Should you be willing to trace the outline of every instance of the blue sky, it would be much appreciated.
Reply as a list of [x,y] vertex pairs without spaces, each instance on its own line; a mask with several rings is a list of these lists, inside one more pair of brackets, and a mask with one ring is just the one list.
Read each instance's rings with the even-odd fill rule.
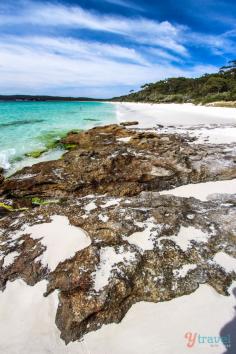
[[230,59],[236,59],[236,0],[167,0],[163,1],[153,0],[64,0],[52,1],[9,0],[0,2],[0,94],[43,94],[100,97],[110,97],[126,93],[133,89],[137,90],[143,83],[152,82],[174,76],[189,76],[194,77],[204,73],[216,71]]

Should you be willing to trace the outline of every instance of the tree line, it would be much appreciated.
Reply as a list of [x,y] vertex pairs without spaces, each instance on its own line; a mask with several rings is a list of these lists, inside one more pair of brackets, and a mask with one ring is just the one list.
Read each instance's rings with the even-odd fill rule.
[[144,102],[157,103],[167,103],[172,102],[181,103],[188,102],[204,104],[217,101],[236,101],[236,60],[232,60],[225,66],[221,67],[217,73],[209,74],[204,74],[203,76],[196,78],[186,78],[184,77],[170,78],[153,83],[149,83],[142,86],[140,91],[136,92],[131,92],[127,95],[115,98],[113,100],[122,101]]

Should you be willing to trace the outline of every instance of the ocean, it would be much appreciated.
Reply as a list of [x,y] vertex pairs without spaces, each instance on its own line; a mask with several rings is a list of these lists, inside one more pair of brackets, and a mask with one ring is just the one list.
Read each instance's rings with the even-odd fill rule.
[[97,126],[111,123],[116,120],[116,108],[114,104],[99,102],[0,102],[0,167],[4,168],[6,175],[10,175],[19,169],[37,162],[55,159],[60,157],[64,151],[57,149],[51,149],[44,153],[39,158],[27,157],[26,154],[46,150],[56,140],[65,135],[68,131],[80,129],[85,130]]

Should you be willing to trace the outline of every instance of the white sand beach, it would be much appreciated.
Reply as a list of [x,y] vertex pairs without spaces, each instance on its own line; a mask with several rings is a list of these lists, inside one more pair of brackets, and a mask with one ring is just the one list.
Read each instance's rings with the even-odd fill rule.
[[0,280],[0,354],[236,354],[236,0],[159,0],[0,0]]
[[191,104],[160,104],[138,103],[126,103],[115,103],[117,106],[117,115],[118,121],[139,121],[139,128],[151,128],[158,124],[166,126],[175,125],[180,126],[187,126],[215,124],[236,124],[236,108],[213,107],[199,106]]
[[[64,342],[59,338],[60,334],[55,324],[55,317],[58,301],[56,291],[46,298],[42,296],[46,289],[46,281],[42,281],[33,287],[28,286],[21,279],[8,284],[5,291],[0,294],[0,329],[1,335],[0,352],[7,354],[56,354],[79,354],[173,354],[184,354],[188,352],[195,354],[223,354],[226,350],[221,341],[217,346],[206,341],[199,342],[198,335],[210,338],[229,335],[233,335],[231,324],[222,331],[225,326],[235,320],[236,294],[235,296],[236,282],[231,287],[229,297],[218,294],[210,285],[201,285],[194,293],[180,297],[170,301],[156,304],[143,302],[135,304],[129,311],[121,323],[103,326],[100,330],[87,334],[82,342],[75,342],[65,346]],[[236,124],[236,109],[196,106],[189,104],[180,105],[176,104],[163,104],[157,105],[130,103],[117,103],[117,121],[139,121],[139,128],[152,128],[157,124],[178,126],[183,125],[190,126],[215,124],[223,126],[220,135],[224,137],[224,130],[223,125]],[[236,180],[230,181],[210,182],[184,186],[160,193],[186,197],[193,197],[203,200],[207,200],[207,196],[214,193],[236,193]],[[89,245],[89,239],[80,229],[81,241],[78,245],[74,238],[76,231],[73,227],[73,246],[67,251],[55,258],[50,254],[48,258],[53,260],[52,269],[61,260],[73,255],[76,248],[80,249]],[[49,226],[41,225],[35,226],[32,230],[36,239]],[[234,259],[223,258],[225,266],[236,271],[236,263]],[[71,227],[67,221],[61,219],[61,232],[66,233],[71,231]],[[234,136],[232,140],[236,142],[236,127],[227,128],[227,134]],[[53,240],[45,239],[45,245],[50,245],[50,250],[58,243],[54,236]],[[197,334],[194,341],[188,341],[189,336]],[[87,212],[95,207],[90,203],[87,207]],[[215,261],[223,262],[221,254]],[[192,344],[191,350],[186,344]],[[54,217],[54,223],[59,218]]]
[[[60,338],[60,334],[55,324],[55,317],[58,304],[57,293],[53,293],[47,298],[43,297],[46,287],[46,281],[42,281],[33,287],[28,286],[21,280],[16,280],[15,282],[8,284],[6,291],[0,294],[0,322],[1,340],[0,349],[1,353],[14,354],[56,354],[139,354],[143,353],[150,354],[184,354],[191,350],[187,345],[189,341],[185,338],[186,332],[207,337],[218,337],[233,334],[233,327],[221,333],[223,327],[235,318],[236,290],[236,282],[231,287],[230,296],[226,297],[218,294],[214,289],[207,285],[201,285],[198,290],[190,295],[183,296],[170,301],[155,304],[142,302],[135,304],[129,311],[121,323],[103,326],[100,330],[87,334],[82,342],[74,342],[66,346]],[[197,336],[190,353],[196,354],[203,353],[224,354],[224,347],[223,343],[213,346],[205,341],[200,344]]]

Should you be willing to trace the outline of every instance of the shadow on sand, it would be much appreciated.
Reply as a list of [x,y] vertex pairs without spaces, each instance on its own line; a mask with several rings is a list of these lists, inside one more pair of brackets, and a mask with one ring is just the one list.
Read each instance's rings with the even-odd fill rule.
[[[226,351],[222,354],[236,354],[236,312],[234,318],[223,327],[220,332],[220,336],[222,337],[226,337],[230,335],[230,346],[228,347],[226,347]],[[235,297],[236,299],[236,288],[233,289],[233,294]],[[235,305],[235,309],[236,311],[236,307]]]

